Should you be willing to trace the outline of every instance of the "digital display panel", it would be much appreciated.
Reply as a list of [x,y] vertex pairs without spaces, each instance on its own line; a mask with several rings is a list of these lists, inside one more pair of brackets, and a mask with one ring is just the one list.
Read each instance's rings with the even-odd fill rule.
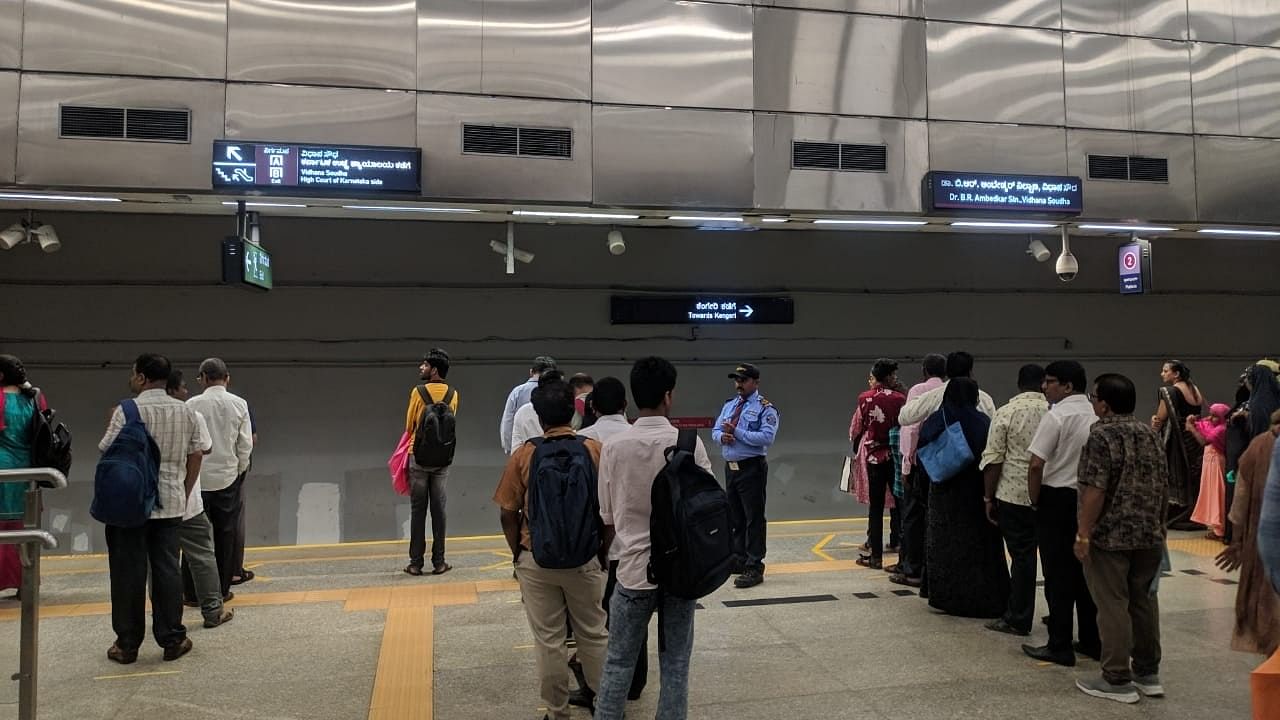
[[1142,294],[1151,289],[1151,246],[1149,240],[1139,239],[1120,247],[1118,253],[1118,264],[1120,287],[1120,294]]
[[365,147],[216,140],[213,147],[212,183],[215,188],[300,190],[321,193],[349,194],[355,192],[420,192],[421,151],[416,148]]
[[616,296],[611,297],[611,324],[790,324],[794,323],[794,303],[792,298],[784,296],[707,295],[651,296]]
[[965,211],[1011,213],[1074,215],[1083,212],[1083,195],[1081,178],[1073,176],[1014,175],[987,173],[932,171],[925,176],[925,188],[926,210],[930,212],[956,213]]

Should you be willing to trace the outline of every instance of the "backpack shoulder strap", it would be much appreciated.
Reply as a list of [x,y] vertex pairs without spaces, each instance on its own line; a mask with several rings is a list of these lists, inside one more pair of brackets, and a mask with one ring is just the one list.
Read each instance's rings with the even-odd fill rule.
[[455,390],[450,386],[441,402],[446,405],[452,406],[454,399],[456,395]]
[[696,429],[686,428],[679,431],[677,444],[677,448],[693,455],[696,449],[697,435]]
[[127,399],[121,402],[120,406],[125,418],[126,422],[141,422],[141,419],[136,402],[132,399]]
[[430,393],[425,384],[415,387],[423,400],[428,406],[436,403],[435,400],[431,397]]

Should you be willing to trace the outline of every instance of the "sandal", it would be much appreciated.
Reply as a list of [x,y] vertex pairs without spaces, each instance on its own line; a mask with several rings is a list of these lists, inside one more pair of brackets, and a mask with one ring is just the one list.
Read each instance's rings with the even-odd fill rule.
[[252,580],[255,578],[255,572],[248,570],[243,570],[241,574],[232,577],[230,584],[235,585],[243,584]]
[[420,576],[424,573],[421,567],[416,565],[410,564],[405,567],[403,571],[407,574],[414,576]]
[[882,560],[879,558],[864,556],[859,558],[854,562],[860,566],[876,570],[882,569]]
[[434,566],[431,575],[441,575],[451,570],[452,566],[445,562],[439,564]]

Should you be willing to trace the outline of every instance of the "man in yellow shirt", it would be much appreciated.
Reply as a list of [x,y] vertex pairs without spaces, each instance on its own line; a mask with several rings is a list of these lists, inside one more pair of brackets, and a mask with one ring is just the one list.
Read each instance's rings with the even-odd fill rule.
[[440,418],[442,435],[449,444],[447,461],[429,460],[425,467],[411,454],[409,465],[411,511],[409,563],[403,571],[414,576],[423,574],[425,547],[426,517],[430,513],[433,539],[431,549],[432,575],[441,575],[452,568],[445,560],[446,506],[445,488],[449,465],[452,461],[453,417],[458,408],[458,393],[444,382],[449,370],[450,362],[446,351],[434,347],[424,357],[419,367],[420,378],[425,384],[415,386],[410,392],[405,424],[405,431],[416,440],[419,426],[429,408],[425,395],[434,403],[446,404],[450,411],[447,418]]

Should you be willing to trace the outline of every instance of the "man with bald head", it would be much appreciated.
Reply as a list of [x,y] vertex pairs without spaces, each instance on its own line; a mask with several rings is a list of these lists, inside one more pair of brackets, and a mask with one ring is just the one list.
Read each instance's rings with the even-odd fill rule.
[[198,380],[204,388],[202,393],[188,400],[188,404],[205,418],[212,443],[211,452],[204,458],[199,478],[205,510],[212,525],[215,549],[222,594],[226,598],[230,591],[232,575],[239,570],[234,560],[241,507],[242,477],[248,468],[253,445],[253,438],[247,402],[226,390],[230,377],[226,363],[220,357],[203,360],[199,368]]

